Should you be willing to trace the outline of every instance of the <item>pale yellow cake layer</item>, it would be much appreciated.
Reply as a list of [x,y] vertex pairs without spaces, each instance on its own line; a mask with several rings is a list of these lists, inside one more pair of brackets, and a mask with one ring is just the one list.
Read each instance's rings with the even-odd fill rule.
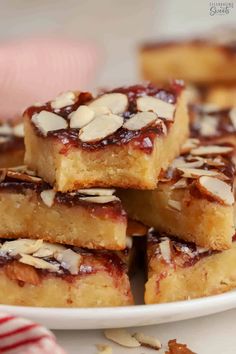
[[149,276],[145,288],[145,303],[148,304],[170,302],[190,299],[223,293],[236,287],[236,242],[234,242],[232,248],[203,258],[198,261],[192,266],[188,266],[184,268],[176,267],[172,267],[157,260],[152,260],[151,266],[149,263]]

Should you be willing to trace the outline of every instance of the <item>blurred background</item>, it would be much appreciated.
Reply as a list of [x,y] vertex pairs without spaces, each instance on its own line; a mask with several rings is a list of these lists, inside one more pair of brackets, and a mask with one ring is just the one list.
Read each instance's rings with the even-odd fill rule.
[[[0,44],[18,40],[40,37],[72,38],[90,47],[92,60],[89,56],[83,60],[90,63],[92,74],[84,79],[78,74],[78,88],[110,87],[138,81],[137,46],[145,40],[181,36],[189,36],[200,33],[204,34],[207,30],[220,25],[228,25],[235,24],[236,18],[236,5],[233,0],[234,8],[228,15],[222,15],[210,16],[209,12],[210,0],[197,0],[193,1],[185,0],[73,0],[43,0],[39,1],[25,0],[0,0]],[[0,90],[9,80],[6,75],[9,65],[14,66],[17,61],[18,53],[1,52],[0,45]],[[61,51],[55,51],[54,62],[60,61],[61,54],[65,55],[66,47],[61,46]],[[30,70],[31,64],[24,66],[20,61],[19,65],[22,70]],[[65,81],[64,90],[75,87],[68,87],[70,81]],[[84,69],[77,60],[78,72]],[[3,93],[10,95],[11,85]],[[44,81],[45,85],[50,78],[50,72]],[[73,86],[76,84],[76,73],[74,77]],[[27,62],[27,58],[23,57],[21,61]],[[55,94],[50,88],[51,97]],[[0,98],[0,104],[3,104],[3,98]],[[37,70],[32,66],[32,72]],[[40,56],[40,51],[35,56]],[[18,73],[12,75],[17,77]],[[31,51],[35,52],[32,46]],[[31,59],[30,64],[35,60]],[[50,94],[45,91],[47,96]]]

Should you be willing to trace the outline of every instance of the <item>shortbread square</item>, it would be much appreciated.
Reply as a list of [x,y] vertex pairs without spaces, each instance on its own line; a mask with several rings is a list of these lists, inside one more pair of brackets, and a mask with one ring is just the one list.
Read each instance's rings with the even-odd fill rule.
[[127,273],[127,266],[118,253],[109,251],[91,251],[65,245],[53,244],[39,240],[26,239],[8,240],[1,239],[0,253],[1,257],[0,268],[0,303],[10,305],[25,306],[48,307],[96,307],[133,305],[133,298]]
[[149,232],[147,243],[147,251],[148,279],[145,286],[145,303],[148,304],[169,302],[193,299],[206,296],[219,294],[230,290],[236,287],[236,239],[232,245],[231,249],[223,251],[214,251],[204,248],[198,247],[193,243],[186,243],[169,234],[162,234],[153,230]]
[[90,94],[68,92],[60,96],[53,101],[39,107],[31,107],[24,113],[25,129],[25,142],[26,148],[25,163],[40,176],[58,190],[64,192],[71,191],[79,188],[102,187],[121,187],[126,188],[149,189],[155,188],[156,182],[161,170],[166,169],[169,164],[179,153],[181,146],[185,141],[188,135],[188,115],[185,102],[182,83],[174,82],[171,86],[165,89],[156,87],[150,84],[119,88],[102,94],[94,99]]
[[162,179],[157,185],[156,189],[151,191],[121,190],[118,192],[120,197],[129,217],[140,221],[163,232],[173,234],[183,240],[196,243],[199,246],[219,250],[230,248],[232,244],[232,238],[235,232],[234,217],[234,179],[235,169],[231,157],[234,150],[234,146],[224,145],[205,145],[197,139],[189,139],[183,146],[183,151],[181,156],[174,160],[167,170],[163,174]]
[[96,188],[90,189],[83,189],[68,193],[63,193],[54,191],[51,186],[35,175],[32,171],[28,171],[26,167],[22,166],[14,169],[4,169],[0,170],[0,209],[1,215],[0,232],[1,238],[18,237],[23,237],[41,239],[54,243],[63,243],[80,247],[84,247],[92,249],[98,249],[121,250],[126,247],[126,236],[127,218],[124,210],[118,197],[114,196],[115,190],[113,189]]

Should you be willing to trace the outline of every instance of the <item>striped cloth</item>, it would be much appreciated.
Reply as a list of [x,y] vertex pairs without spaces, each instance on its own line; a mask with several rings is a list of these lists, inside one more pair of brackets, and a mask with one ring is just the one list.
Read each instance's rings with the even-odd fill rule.
[[57,345],[56,340],[53,334],[47,329],[40,325],[25,319],[16,317],[5,313],[0,313],[0,353],[9,354],[66,354],[64,350]]
[[84,42],[62,38],[52,37],[50,38],[34,38],[0,43],[0,118],[10,118],[19,115],[28,106],[36,102],[44,102],[53,98],[60,93],[69,90],[85,89],[90,84],[98,65],[98,50],[94,45]]

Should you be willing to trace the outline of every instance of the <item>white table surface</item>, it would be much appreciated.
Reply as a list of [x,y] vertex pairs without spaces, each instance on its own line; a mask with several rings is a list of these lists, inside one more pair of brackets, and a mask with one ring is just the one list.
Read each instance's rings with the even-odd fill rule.
[[[147,327],[132,328],[128,330],[132,333],[137,331],[152,335],[160,339],[163,344],[168,342],[168,340],[176,338],[179,342],[188,344],[190,349],[199,354],[236,354],[236,310],[230,310],[219,314],[196,319]],[[120,347],[105,339],[102,331],[98,330],[90,331],[56,331],[54,332],[60,345],[66,350],[68,354],[97,354],[95,344],[110,344],[113,348],[113,354],[147,354],[156,353],[156,351],[142,347],[135,349],[129,349]],[[162,350],[157,353],[163,354],[165,350]]]

